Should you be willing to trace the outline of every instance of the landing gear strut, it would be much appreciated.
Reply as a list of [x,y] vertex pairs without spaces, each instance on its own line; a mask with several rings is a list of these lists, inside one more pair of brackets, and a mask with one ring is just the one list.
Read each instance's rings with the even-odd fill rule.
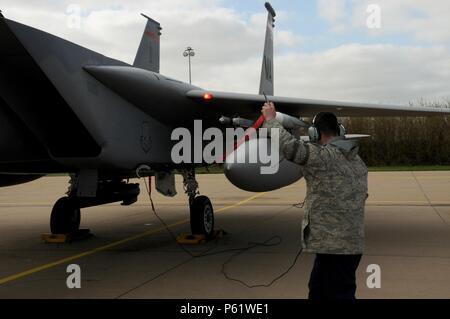
[[192,234],[199,235],[203,235],[207,238],[213,237],[214,233],[214,210],[211,202],[208,197],[204,196],[199,196],[198,187],[198,183],[195,178],[195,170],[194,169],[187,171],[183,172],[183,181],[185,192],[189,196],[190,216],[190,221]]

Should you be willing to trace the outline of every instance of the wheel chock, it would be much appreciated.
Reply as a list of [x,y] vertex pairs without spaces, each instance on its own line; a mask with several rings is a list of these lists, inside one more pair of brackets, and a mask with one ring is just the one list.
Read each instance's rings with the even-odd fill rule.
[[69,243],[73,241],[83,240],[88,238],[92,236],[89,229],[81,229],[76,232],[77,233],[69,234],[57,234],[45,233],[41,235],[41,239],[46,243],[53,244],[60,244]]
[[41,235],[41,239],[46,243],[65,243],[68,241],[68,237],[70,236],[63,234],[57,234],[45,233]]
[[221,230],[215,230],[212,237],[210,238],[206,238],[206,236],[202,234],[203,235],[195,234],[183,234],[179,235],[176,239],[179,244],[186,245],[194,245],[201,244],[205,243],[209,241],[216,240],[223,237],[223,236],[227,234],[225,231],[220,229]]

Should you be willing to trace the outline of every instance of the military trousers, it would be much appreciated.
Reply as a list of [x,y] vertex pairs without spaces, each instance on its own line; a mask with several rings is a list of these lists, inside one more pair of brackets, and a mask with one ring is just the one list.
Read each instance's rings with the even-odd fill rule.
[[356,287],[356,271],[363,255],[341,255],[317,254],[315,260],[309,283],[309,299],[314,300],[334,300],[355,299]]

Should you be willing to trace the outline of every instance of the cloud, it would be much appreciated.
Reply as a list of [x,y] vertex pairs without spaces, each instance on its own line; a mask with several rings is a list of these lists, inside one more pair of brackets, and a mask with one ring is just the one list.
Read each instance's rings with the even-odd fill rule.
[[[132,63],[146,22],[139,14],[143,12],[161,22],[163,28],[161,70],[164,74],[187,82],[187,61],[181,54],[187,46],[192,46],[197,52],[193,62],[193,84],[209,89],[240,92],[257,93],[260,75],[266,15],[263,7],[251,15],[244,15],[237,11],[226,7],[224,1],[196,0],[164,0],[123,2],[114,0],[76,1],[82,10],[81,29],[67,28],[67,6],[72,2],[52,0],[23,1],[2,0],[2,8],[6,16],[15,20],[44,30],[114,58]],[[299,44],[308,45],[301,33],[276,28],[277,55],[275,59],[275,78],[277,95],[329,99],[375,102],[405,103],[422,97],[432,99],[450,96],[450,49],[443,44],[411,45],[364,45],[352,43],[320,52],[305,54],[295,51]],[[361,28],[360,22],[355,16],[356,2],[335,0],[318,2],[322,7],[321,16],[331,23],[346,23],[345,28]],[[433,35],[440,41],[445,40],[450,29],[419,31],[420,20],[429,21],[428,15],[438,17],[433,28],[442,27],[441,13],[435,13],[440,7],[431,2],[426,14],[419,11],[415,13],[418,21],[411,26],[405,27],[402,32],[413,32],[418,38],[433,39]],[[400,6],[394,6],[388,1],[380,0],[382,7],[387,6],[382,26],[395,30],[396,26],[389,23],[389,15],[399,15]],[[410,9],[418,10],[423,7],[418,0],[409,0],[413,4]],[[278,22],[288,15],[280,11]],[[349,2],[353,11],[348,11]],[[332,2],[332,7],[325,7]],[[364,7],[363,16],[367,15]]]
[[[161,66],[163,71],[175,77],[185,76],[186,63],[181,54],[187,46],[192,46],[196,51],[195,64],[207,67],[232,63],[262,55],[265,26],[267,16],[263,9],[247,18],[236,11],[219,6],[217,1],[204,0],[184,1],[175,0],[167,1],[135,1],[125,6],[119,6],[119,2],[98,0],[94,1],[78,1],[83,14],[81,29],[72,29],[67,26],[67,7],[51,5],[52,1],[42,1],[39,7],[23,3],[6,6],[5,14],[9,17],[44,30],[109,56],[131,63],[133,61],[146,21],[138,14],[143,12],[160,22],[163,28]],[[301,40],[289,30],[277,30],[276,45],[278,49],[293,47]]]
[[371,45],[349,44],[322,52],[311,54],[291,54],[281,57],[277,63],[277,71],[281,78],[278,79],[278,93],[288,95],[320,99],[321,98],[339,100],[392,103],[396,104],[405,103],[423,98],[433,100],[444,99],[450,97],[450,71],[450,49],[441,46],[431,47],[400,47],[393,45]]
[[326,20],[331,26],[332,30],[340,32],[346,30],[346,21],[348,17],[348,13],[346,9],[347,0],[317,0],[317,6],[318,12],[320,17]]
[[[322,52],[309,54],[291,53],[280,56],[275,60],[275,90],[277,95],[308,98],[347,101],[398,104],[404,104],[422,99],[437,101],[450,98],[450,71],[450,49],[443,47],[400,47],[393,45],[370,45],[348,44]],[[227,90],[243,92],[256,93],[260,74],[261,60],[256,58],[228,65],[217,65],[209,69],[210,74],[214,74],[214,81],[209,80],[201,81],[199,85],[213,89],[222,89],[225,85]],[[198,70],[201,74],[206,70]]]
[[[448,12],[450,12],[450,2],[446,0],[425,1],[420,0],[325,0],[318,0],[318,9],[319,15],[329,23],[331,30],[347,31],[349,32],[355,29],[363,30],[369,35],[376,36],[397,35],[413,37],[416,41],[424,41],[437,44],[448,44],[450,37],[450,24],[448,18]],[[376,4],[381,8],[382,28],[375,30],[367,28],[367,19],[369,15],[367,9],[370,4]]]

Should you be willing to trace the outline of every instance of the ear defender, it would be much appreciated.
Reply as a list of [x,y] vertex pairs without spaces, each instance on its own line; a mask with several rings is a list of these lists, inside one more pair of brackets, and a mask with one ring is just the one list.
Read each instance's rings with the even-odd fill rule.
[[320,133],[316,126],[315,127],[315,122],[317,118],[318,115],[315,115],[312,121],[312,125],[309,127],[308,132],[310,142],[315,143],[319,141],[320,139]]
[[309,136],[310,142],[315,143],[319,141],[320,139],[320,133],[318,129],[314,126],[310,126],[308,130],[308,134]]
[[[317,114],[313,119],[312,124],[308,129],[308,133],[310,141],[310,142],[315,143],[316,143],[320,140],[321,136],[320,130],[319,130],[315,124],[316,124],[316,120],[318,116]],[[338,135],[340,137],[345,137],[346,133],[346,129],[345,128],[341,123],[337,123],[337,126],[339,130]]]
[[339,123],[338,125],[339,129],[339,137],[345,137],[346,133],[347,133],[345,128],[343,124]]

